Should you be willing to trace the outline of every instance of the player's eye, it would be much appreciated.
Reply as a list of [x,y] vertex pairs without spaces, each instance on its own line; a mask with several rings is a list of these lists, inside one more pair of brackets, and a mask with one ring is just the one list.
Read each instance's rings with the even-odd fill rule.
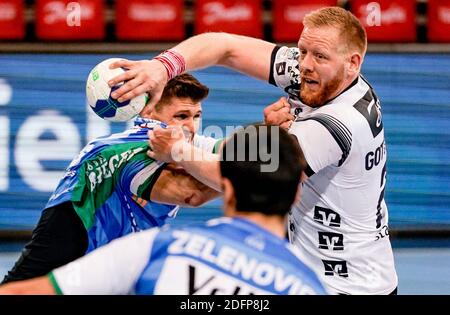
[[175,115],[175,119],[176,118],[180,120],[184,120],[188,118],[189,117],[185,114],[177,114],[179,115]]

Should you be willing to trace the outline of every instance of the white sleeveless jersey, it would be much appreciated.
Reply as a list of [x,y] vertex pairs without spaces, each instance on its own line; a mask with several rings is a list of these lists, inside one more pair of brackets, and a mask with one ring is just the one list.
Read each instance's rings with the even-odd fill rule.
[[374,91],[361,75],[343,93],[319,108],[312,108],[302,104],[299,98],[298,48],[276,47],[272,56],[272,67],[270,83],[283,88],[289,95],[289,100],[296,118],[289,132],[297,137],[308,164],[307,173],[309,177],[302,185],[302,201],[294,205],[289,216],[289,240],[301,249],[329,287],[337,293],[350,294],[390,294],[397,286],[397,279],[388,229],[388,214],[384,196],[386,181],[386,149],[380,103]]

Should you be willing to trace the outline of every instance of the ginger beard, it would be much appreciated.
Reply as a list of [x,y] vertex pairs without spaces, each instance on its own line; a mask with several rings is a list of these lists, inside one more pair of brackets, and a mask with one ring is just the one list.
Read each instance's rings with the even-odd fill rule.
[[[333,78],[326,82],[313,81],[313,83],[308,83],[302,79],[300,83],[300,97],[303,103],[311,107],[319,107],[323,105],[328,101],[337,96],[336,92],[344,80],[344,66],[342,65]],[[301,76],[304,77],[309,78],[313,77],[310,71],[302,71]]]

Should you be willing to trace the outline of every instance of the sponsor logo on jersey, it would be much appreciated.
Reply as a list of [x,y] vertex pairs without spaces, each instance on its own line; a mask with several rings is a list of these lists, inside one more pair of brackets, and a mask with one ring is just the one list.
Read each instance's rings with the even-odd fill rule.
[[348,275],[347,262],[345,261],[322,260],[325,270],[325,276],[332,276],[337,275],[341,277],[348,277]]
[[116,171],[125,163],[127,162],[137,154],[146,149],[143,147],[139,147],[134,149],[130,149],[119,154],[113,155],[107,159],[103,156],[99,156],[95,159],[91,161],[87,162],[88,177],[90,184],[90,192],[94,191],[97,185],[101,183],[104,179],[111,178]]
[[319,248],[324,249],[337,251],[338,250],[344,250],[343,240],[344,238],[343,234],[330,232],[318,232],[319,244]]
[[341,218],[339,214],[333,210],[316,206],[314,209],[314,220],[317,222],[326,226],[329,226],[340,227],[341,222]]
[[275,67],[276,67],[276,71],[278,75],[283,75],[285,74],[286,66],[286,62],[279,62],[281,63],[277,63]]

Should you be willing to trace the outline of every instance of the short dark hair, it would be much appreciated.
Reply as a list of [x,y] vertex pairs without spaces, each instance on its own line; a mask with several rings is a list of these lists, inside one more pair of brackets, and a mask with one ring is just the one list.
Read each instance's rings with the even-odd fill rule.
[[[302,172],[307,167],[303,154],[297,141],[294,137],[278,126],[270,126],[269,125],[251,125],[233,134],[225,143],[221,153],[220,170],[223,177],[229,179],[235,191],[236,205],[236,210],[243,212],[260,212],[267,215],[276,215],[285,216],[290,209],[295,199]],[[271,172],[265,172],[261,170],[261,166],[270,164],[270,161],[262,161],[260,152],[261,149],[272,154],[276,148],[272,146],[278,146],[278,168]],[[266,137],[265,141],[260,141],[261,137]],[[255,146],[258,152],[255,159]]]
[[196,102],[200,102],[208,96],[209,92],[209,88],[198,81],[195,77],[188,73],[183,74],[179,75],[168,81],[163,91],[160,101],[156,104],[155,108],[157,111],[166,104],[168,104],[173,97],[182,98],[188,98]]

